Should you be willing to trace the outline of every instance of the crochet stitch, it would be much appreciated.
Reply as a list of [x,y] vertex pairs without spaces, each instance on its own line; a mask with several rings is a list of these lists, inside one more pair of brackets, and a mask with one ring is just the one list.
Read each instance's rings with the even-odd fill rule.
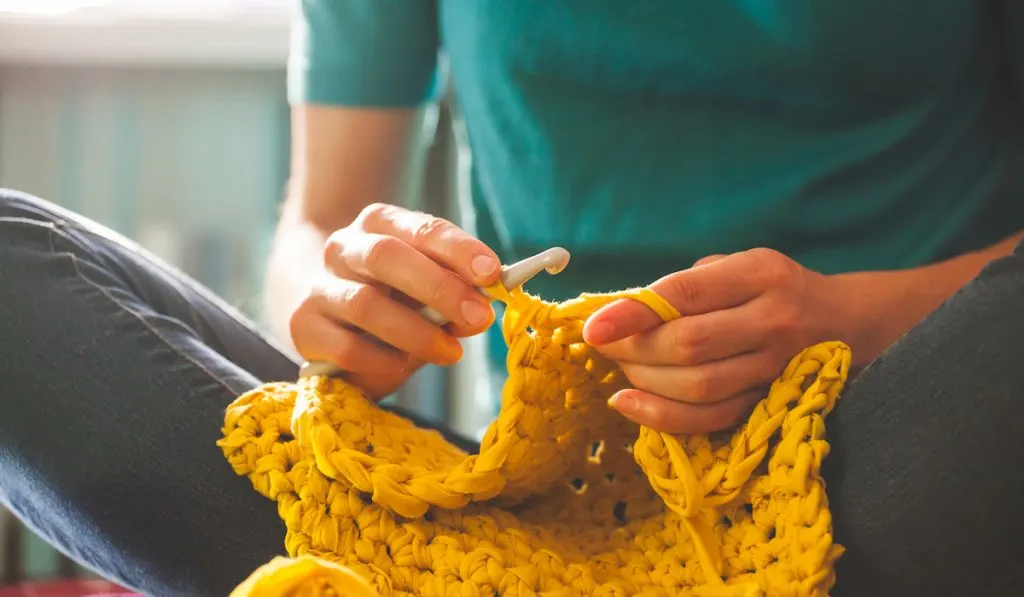
[[824,422],[846,381],[851,353],[842,342],[827,342],[805,349],[792,360],[743,424],[732,430],[706,436],[674,436],[631,423],[606,405],[607,398],[630,384],[619,368],[581,340],[586,317],[616,299],[640,300],[667,321],[681,316],[669,303],[648,288],[584,296],[558,304],[498,286],[487,291],[507,306],[501,327],[509,349],[500,413],[485,435],[478,454],[466,454],[433,432],[382,409],[344,379],[315,376],[292,383],[269,383],[242,395],[227,409],[220,447],[236,473],[248,476],[257,492],[277,502],[289,556],[266,564],[235,590],[231,597],[407,595],[695,595],[699,596],[826,595],[834,583],[834,563],[844,550],[832,540],[831,514],[819,467],[828,452]]

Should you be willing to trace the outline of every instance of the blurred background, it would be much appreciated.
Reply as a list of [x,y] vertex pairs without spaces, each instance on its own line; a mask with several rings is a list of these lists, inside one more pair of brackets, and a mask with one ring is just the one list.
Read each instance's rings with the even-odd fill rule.
[[[209,287],[262,325],[259,296],[264,262],[288,172],[289,126],[285,88],[290,0],[0,0],[0,186],[32,193],[83,214],[130,237]],[[470,340],[463,362],[449,369],[425,368],[409,386],[391,399],[471,435],[488,422],[491,406],[474,402],[482,381],[479,345]],[[447,106],[443,102],[425,114],[421,147],[402,203],[459,221],[455,211],[461,150],[453,139]],[[0,585],[86,575],[0,510]]]

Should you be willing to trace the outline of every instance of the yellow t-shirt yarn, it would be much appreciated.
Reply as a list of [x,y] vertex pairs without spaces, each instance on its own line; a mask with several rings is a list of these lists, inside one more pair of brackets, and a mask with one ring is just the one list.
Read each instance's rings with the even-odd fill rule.
[[586,318],[614,300],[640,300],[667,321],[681,316],[669,303],[648,288],[584,296],[555,305],[523,292],[494,287],[487,291],[507,305],[501,328],[509,348],[500,414],[488,430],[478,454],[466,454],[431,431],[384,410],[345,380],[318,376],[291,383],[269,383],[242,395],[227,409],[220,447],[236,473],[248,476],[257,492],[277,502],[288,555],[264,565],[232,593],[231,597],[425,596],[560,595],[688,595],[712,597],[769,595],[826,596],[834,582],[834,564],[843,549],[833,542],[831,516],[819,467],[828,452],[824,422],[846,381],[851,351],[839,341],[810,346],[794,358],[740,427],[710,436],[675,436],[633,424],[606,406],[609,396],[630,384],[619,369],[581,340]]

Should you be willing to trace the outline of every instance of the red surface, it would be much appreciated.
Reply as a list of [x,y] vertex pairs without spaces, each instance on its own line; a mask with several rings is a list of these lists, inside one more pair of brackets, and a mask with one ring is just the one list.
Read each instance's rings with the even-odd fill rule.
[[108,582],[96,580],[77,580],[73,581],[47,582],[36,582],[7,587],[0,587],[0,597],[138,597],[138,596]]

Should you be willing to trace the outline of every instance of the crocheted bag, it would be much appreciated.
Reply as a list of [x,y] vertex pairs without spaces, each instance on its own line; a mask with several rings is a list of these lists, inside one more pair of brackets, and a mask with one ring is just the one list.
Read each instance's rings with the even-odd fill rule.
[[826,595],[834,583],[834,563],[843,549],[833,543],[827,497],[818,471],[828,451],[823,420],[831,410],[847,377],[851,351],[839,341],[809,347],[794,358],[741,427],[711,436],[674,436],[635,425],[608,408],[606,399],[629,384],[620,370],[581,340],[585,319],[607,303],[625,298],[641,301],[668,321],[680,314],[651,290],[637,289],[551,304],[519,291],[487,290],[508,306],[501,325],[509,350],[500,414],[487,432],[478,455],[465,454],[433,432],[376,407],[359,389],[340,379],[313,377],[294,383],[270,383],[244,394],[228,408],[220,446],[237,475],[247,475],[258,492],[275,501],[285,526],[288,557],[276,559],[256,571],[231,597],[442,595]]

